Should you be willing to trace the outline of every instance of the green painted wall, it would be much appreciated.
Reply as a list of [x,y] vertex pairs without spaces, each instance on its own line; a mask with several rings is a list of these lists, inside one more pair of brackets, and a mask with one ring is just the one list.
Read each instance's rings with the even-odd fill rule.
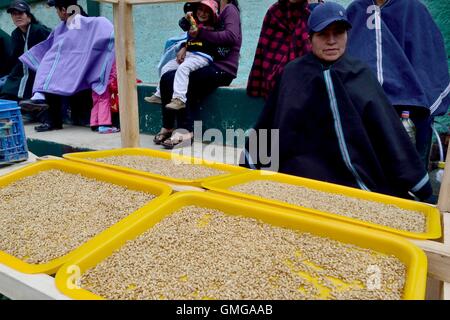
[[[13,1],[9,0],[0,0],[0,9],[7,8],[10,4]],[[29,4],[33,3],[41,1],[42,0],[29,0],[27,1]]]
[[[446,0],[422,0],[426,4],[439,27],[444,37],[446,45],[448,61],[449,69],[450,71],[450,1]],[[450,134],[450,115],[440,117],[436,118],[436,122],[435,127],[440,132],[446,132]]]
[[[228,87],[218,89],[211,95],[201,102],[194,118],[202,121],[204,130],[211,128],[216,128],[220,130],[225,138],[226,136],[226,130],[231,129],[235,130],[240,129],[244,131],[252,127],[263,106],[264,101],[260,98],[252,98],[247,96],[244,88]],[[161,106],[148,103],[144,101],[144,97],[152,94],[155,90],[155,86],[151,85],[138,85],[139,116],[140,128],[142,133],[147,133],[156,134],[161,129]],[[227,141],[227,144],[234,145],[234,141]]]
[[426,4],[439,27],[444,37],[446,45],[448,58],[449,58],[449,67],[450,65],[450,1],[446,0],[421,0]]
[[[168,4],[140,5],[134,7],[134,19],[136,43],[137,76],[145,82],[156,83],[158,79],[156,68],[163,49],[164,42],[167,38],[181,33],[177,23],[182,14],[182,3],[170,3]],[[263,17],[268,7],[277,0],[240,0],[243,29],[243,43],[238,77],[232,84],[244,87],[252,63]],[[447,48],[450,57],[450,0],[421,0],[427,5],[442,31],[446,39]],[[51,28],[56,26],[59,21],[53,8],[48,8],[43,1],[32,5],[32,9],[38,19]],[[94,15],[100,14],[112,20],[112,4],[102,4],[98,7],[97,2],[81,0],[80,4]],[[14,28],[10,17],[5,10],[0,10],[0,28],[10,33]],[[349,0],[336,0],[345,6],[352,2]],[[6,0],[0,0],[0,4],[10,2]]]

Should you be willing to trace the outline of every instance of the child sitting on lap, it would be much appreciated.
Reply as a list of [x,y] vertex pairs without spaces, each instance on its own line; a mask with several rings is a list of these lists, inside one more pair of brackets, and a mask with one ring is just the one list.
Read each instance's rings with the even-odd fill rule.
[[[208,65],[213,61],[213,57],[217,51],[217,47],[209,43],[202,40],[195,39],[188,37],[187,41],[177,54],[177,58],[170,61],[162,67],[161,76],[169,71],[176,70],[172,99],[170,103],[165,106],[169,109],[178,110],[186,108],[186,97],[189,81],[189,77],[190,73]],[[190,31],[198,30],[198,28],[206,28],[213,30],[217,22],[218,14],[218,3],[214,0],[203,0],[195,6],[195,15],[191,12],[186,12],[186,18],[191,24]],[[162,104],[159,84],[157,90],[153,96],[144,98],[147,102],[159,104]]]

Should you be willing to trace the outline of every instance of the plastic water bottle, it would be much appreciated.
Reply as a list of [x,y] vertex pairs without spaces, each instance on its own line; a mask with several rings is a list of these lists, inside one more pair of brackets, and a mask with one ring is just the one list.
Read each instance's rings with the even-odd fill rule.
[[440,162],[439,161],[438,166],[436,173],[436,180],[440,183],[442,182],[445,166],[445,162]]
[[416,141],[415,137],[416,131],[414,124],[410,118],[409,117],[410,114],[409,111],[403,111],[401,117],[401,121],[410,139],[414,146],[416,145]]

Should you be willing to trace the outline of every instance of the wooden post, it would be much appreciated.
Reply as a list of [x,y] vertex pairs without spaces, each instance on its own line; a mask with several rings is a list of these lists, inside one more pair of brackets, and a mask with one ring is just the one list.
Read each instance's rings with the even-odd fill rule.
[[135,45],[132,10],[132,5],[127,3],[126,0],[121,0],[113,4],[115,39],[115,46],[118,81],[118,87],[120,103],[121,144],[123,148],[130,147],[139,147],[139,126],[138,105],[136,79],[135,56]]
[[[444,245],[450,248],[450,212],[443,212],[443,226],[442,224],[443,230],[443,241]],[[440,299],[443,300],[450,300],[450,282],[443,282],[440,289],[441,290],[441,294]],[[449,170],[450,166],[446,168]]]
[[439,208],[441,212],[450,212],[450,144],[449,144],[447,152],[446,161],[443,178],[441,184],[441,185],[438,202],[438,208]]
[[[438,207],[442,214],[443,222],[442,226],[444,231],[443,238],[444,245],[448,247],[450,246],[450,191],[450,143],[447,152],[446,163],[442,180],[441,185],[438,202]],[[450,282],[443,282],[441,288],[441,300],[450,300]]]
[[[113,4],[114,25],[115,35],[115,46],[120,106],[121,144],[123,148],[140,146],[139,135],[139,121],[137,91],[136,80],[135,49],[135,44],[133,23],[132,6],[135,4],[152,4],[178,2],[185,2],[185,0],[96,0],[98,1]],[[186,0],[186,2],[195,2],[201,0]]]

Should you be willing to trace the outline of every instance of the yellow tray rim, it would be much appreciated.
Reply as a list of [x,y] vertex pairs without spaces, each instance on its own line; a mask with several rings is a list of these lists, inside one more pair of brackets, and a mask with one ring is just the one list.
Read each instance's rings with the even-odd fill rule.
[[[215,179],[229,176],[233,174],[241,173],[249,170],[248,169],[241,167],[223,163],[210,161],[204,159],[186,156],[157,150],[141,148],[123,148],[119,149],[115,149],[98,151],[90,151],[64,154],[63,157],[68,160],[80,162],[86,164],[97,166],[134,175],[142,176],[161,181],[182,185],[187,185],[200,187],[202,183]],[[120,166],[97,162],[97,161],[88,160],[85,158],[99,158],[115,156],[122,156],[120,155],[139,156],[144,156],[155,157],[169,160],[170,159],[178,159],[192,164],[204,166],[215,169],[228,172],[228,173],[220,175],[197,179],[184,179],[174,178],[153,173]]]
[[[103,298],[85,289],[73,287],[73,267],[77,266],[80,276],[86,271],[113,254],[114,251],[119,249],[129,240],[134,239],[149,229],[155,224],[178,209],[188,205],[196,205],[218,209],[236,215],[233,211],[245,212],[244,216],[256,217],[268,223],[328,237],[342,242],[355,244],[360,247],[371,248],[379,252],[396,255],[407,266],[407,270],[403,298],[407,300],[419,300],[425,298],[427,270],[427,258],[424,252],[412,243],[403,238],[393,234],[319,217],[313,217],[309,215],[299,215],[282,208],[276,208],[277,212],[273,213],[274,207],[222,195],[190,191],[175,193],[151,210],[139,220],[135,220],[132,224],[122,226],[122,228],[109,233],[107,240],[102,242],[97,239],[86,244],[79,250],[78,255],[73,257],[59,269],[55,279],[58,290],[70,298],[85,300],[98,300]],[[271,220],[277,220],[276,224]]]
[[[121,173],[114,172],[100,168],[80,164],[66,160],[47,160],[34,163],[26,166],[0,177],[0,188],[25,177],[34,175],[42,171],[52,170],[53,169],[75,174],[81,174],[91,178],[119,185],[117,182],[128,183],[136,190],[147,191],[154,194],[156,198],[152,200],[145,205],[95,236],[86,242],[93,241],[99,238],[101,239],[103,234],[118,229],[127,224],[137,219],[159,203],[164,201],[172,192],[172,188],[165,184],[140,178],[131,177]],[[3,251],[0,251],[0,263],[4,264],[22,273],[34,274],[39,273],[54,274],[61,265],[77,254],[78,249],[81,245],[63,256],[42,264],[34,264],[28,263],[18,258]],[[110,179],[116,182],[107,181]]]
[[[409,238],[416,239],[437,239],[442,236],[440,211],[435,207],[427,204],[414,201],[348,187],[320,181],[273,172],[255,170],[251,171],[250,170],[244,173],[212,180],[202,183],[202,187],[216,193],[263,203],[279,207],[287,208],[301,213],[312,214],[363,226],[396,234]],[[337,193],[345,196],[389,204],[395,205],[402,208],[419,211],[426,216],[427,228],[426,232],[420,233],[411,232],[360,220],[323,211],[291,204],[282,201],[269,199],[244,193],[229,190],[230,187],[255,180],[267,180],[315,189],[324,192]]]

